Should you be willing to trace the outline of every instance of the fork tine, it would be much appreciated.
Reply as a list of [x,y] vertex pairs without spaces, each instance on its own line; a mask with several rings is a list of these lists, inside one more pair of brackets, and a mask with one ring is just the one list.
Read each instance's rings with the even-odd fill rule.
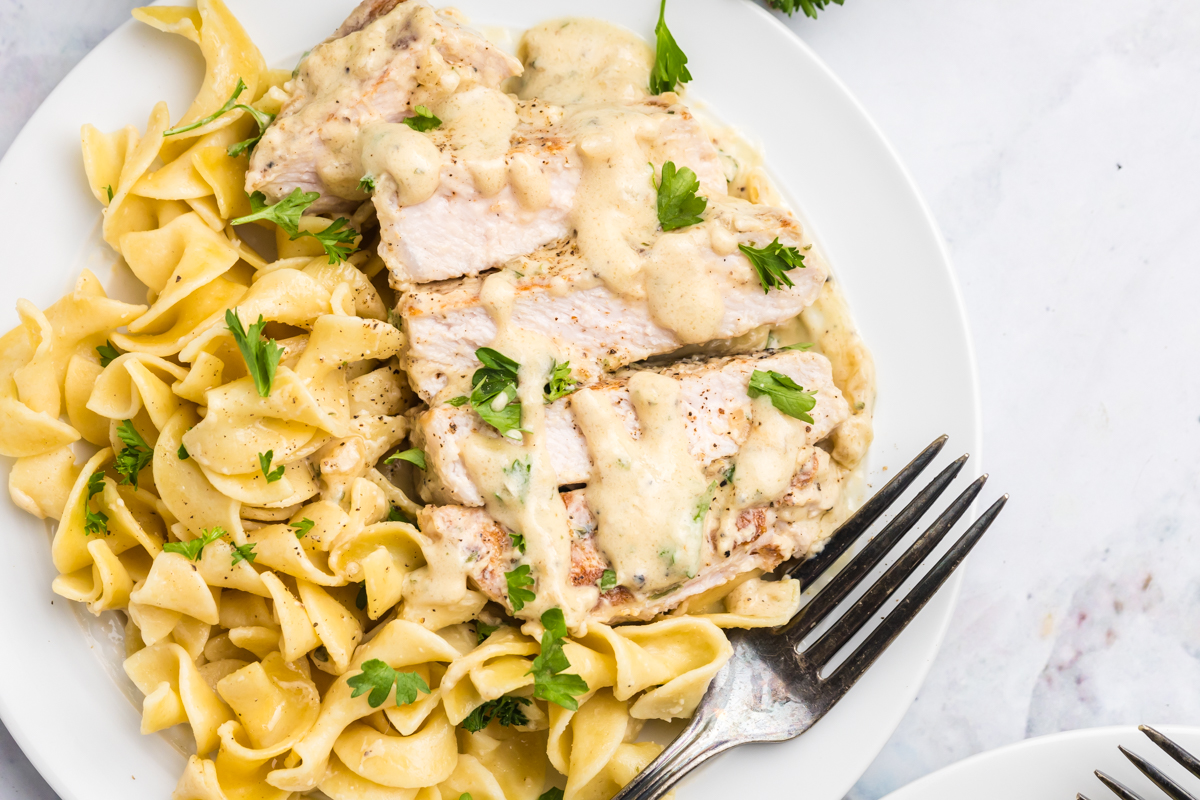
[[898,588],[903,584],[938,545],[968,509],[982,489],[987,479],[985,474],[971,483],[912,545],[859,599],[850,610],[805,651],[806,658],[814,665],[824,664],[871,619]]
[[828,683],[836,686],[835,692],[838,696],[848,690],[912,620],[948,578],[992,524],[1008,500],[1008,495],[1004,495],[991,505],[970,527],[966,532],[886,617],[883,621],[827,679]]
[[1100,770],[1096,770],[1094,774],[1101,782],[1122,800],[1145,800],[1122,784],[1109,776]]
[[942,435],[928,446],[834,532],[818,555],[801,562],[785,572],[787,576],[800,581],[803,589],[808,587],[835,562],[908,488],[941,451],[948,439],[947,435]]
[[1169,796],[1173,800],[1197,800],[1194,796],[1160,770],[1141,757],[1120,745],[1119,750],[1145,775]]
[[1194,776],[1200,777],[1200,760],[1193,756],[1179,745],[1150,726],[1141,725],[1139,729],[1174,760],[1185,768]]
[[780,633],[786,633],[791,641],[797,642],[810,632],[877,566],[896,543],[903,538],[936,501],[958,474],[969,456],[964,455],[950,464],[893,519],[825,586],[806,604],[790,622],[780,628]]

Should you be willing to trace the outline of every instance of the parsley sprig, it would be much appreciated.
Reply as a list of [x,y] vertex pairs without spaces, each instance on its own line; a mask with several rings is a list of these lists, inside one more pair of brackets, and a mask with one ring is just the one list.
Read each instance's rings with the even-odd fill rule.
[[661,168],[661,179],[657,187],[657,210],[659,222],[664,231],[671,231],[702,222],[703,218],[699,215],[707,208],[707,198],[695,194],[700,185],[696,172],[687,167],[677,168],[673,162],[667,161]]
[[130,420],[124,420],[117,426],[117,435],[121,442],[125,445],[116,456],[114,466],[116,470],[122,477],[121,483],[138,487],[138,475],[151,461],[153,457],[153,451],[137,431]]
[[665,22],[665,10],[666,0],[661,0],[659,19],[655,28],[656,40],[655,62],[650,77],[650,92],[657,95],[674,90],[677,84],[686,83],[693,78],[686,66],[688,59],[673,37]]
[[276,343],[274,339],[264,339],[261,333],[266,324],[261,313],[257,322],[244,329],[238,316],[232,309],[227,309],[225,315],[226,325],[233,335],[249,372],[254,381],[257,392],[262,397],[269,396],[278,365],[283,351]]
[[372,708],[378,708],[386,702],[394,684],[395,688],[395,705],[409,705],[417,699],[417,692],[430,693],[430,689],[426,682],[416,672],[401,672],[392,668],[382,660],[372,659],[363,663],[360,674],[351,677],[346,681],[353,690],[351,697],[357,697],[369,691],[368,702]]
[[250,115],[257,123],[259,130],[257,135],[229,146],[226,153],[231,157],[236,157],[245,152],[251,151],[261,138],[266,129],[274,119],[275,115],[264,112],[247,105],[237,103],[237,99],[246,88],[243,80],[239,78],[233,94],[220,109],[209,116],[187,125],[173,128],[164,132],[164,137],[175,135],[196,129],[213,121],[225,114],[235,109],[239,109]]
[[601,591],[609,591],[617,586],[617,576],[614,570],[607,569],[602,572],[599,584]]
[[752,373],[747,393],[752,399],[764,395],[769,396],[774,407],[784,414],[811,424],[815,422],[809,413],[816,405],[815,392],[807,392],[790,377],[775,371],[762,371],[756,370]]
[[527,564],[523,564],[510,571],[505,573],[509,599],[514,611],[519,611],[523,609],[526,603],[532,602],[536,597],[535,593],[526,587],[534,585],[534,580],[530,575],[531,567]]
[[571,377],[570,361],[560,364],[554,361],[552,365],[551,372],[543,391],[545,404],[549,404],[563,397],[574,393],[578,388],[578,381]]
[[104,487],[104,474],[99,470],[90,475],[86,485],[87,491],[87,500],[85,504],[85,535],[107,535],[107,528],[108,516],[102,511],[92,511],[87,505],[95,495],[101,493]]
[[95,349],[99,357],[101,367],[107,367],[110,363],[122,354],[117,350],[110,340],[106,340],[106,344],[95,347]]
[[248,543],[243,545],[233,545],[233,551],[231,559],[231,566],[235,566],[242,561],[253,563],[257,555],[254,551],[255,543]]
[[532,701],[527,698],[506,695],[484,703],[477,707],[460,723],[462,728],[472,733],[483,730],[494,718],[502,727],[527,725],[529,721],[521,706],[529,706]]
[[168,542],[163,545],[163,551],[184,555],[190,561],[198,561],[204,548],[224,536],[226,531],[219,526],[203,532],[201,536],[186,542]]
[[562,642],[567,635],[563,611],[558,608],[551,608],[541,615],[541,621],[544,628],[541,645],[541,653],[534,661],[528,674],[532,674],[535,680],[534,697],[555,703],[572,711],[579,709],[575,697],[585,694],[589,689],[585,680],[577,674],[561,674],[571,665],[563,650]]
[[395,453],[387,457],[384,461],[385,464],[390,464],[400,460],[407,461],[413,464],[423,471],[427,469],[427,465],[425,453],[419,449],[414,448],[401,452]]
[[527,546],[525,538],[523,534],[514,533],[510,532],[509,535],[513,546],[520,554],[525,554]]
[[271,471],[271,465],[273,458],[273,450],[269,450],[265,453],[259,453],[258,458],[260,465],[260,469],[268,484],[278,481],[285,475],[285,465],[280,465],[275,469]]
[[262,220],[272,222],[287,233],[290,240],[306,237],[315,238],[322,246],[331,264],[346,260],[355,249],[354,244],[359,232],[349,227],[349,221],[340,217],[323,230],[318,232],[300,230],[300,220],[303,212],[321,196],[318,192],[304,192],[298,187],[274,205],[266,203],[266,196],[261,192],[255,191],[250,196],[251,213],[230,221],[230,225],[239,225]]
[[310,532],[315,525],[314,521],[308,518],[304,518],[296,523],[289,523],[289,527],[293,529],[297,538],[301,539]]
[[414,109],[414,116],[403,119],[404,124],[419,132],[424,132],[435,129],[441,125],[442,121],[437,117],[425,105],[417,105]]
[[768,5],[786,13],[790,16],[797,10],[803,10],[804,14],[813,19],[817,19],[817,12],[826,8],[830,2],[843,5],[844,0],[767,0]]
[[473,374],[471,397],[460,396],[449,401],[450,405],[461,406],[468,401],[484,421],[492,426],[503,436],[520,441],[525,430],[521,428],[522,416],[521,403],[517,395],[519,363],[490,348],[476,349],[476,356],[484,365]]
[[776,237],[772,243],[762,248],[756,248],[743,244],[739,244],[740,251],[747,256],[757,273],[765,293],[781,285],[791,287],[795,285],[786,272],[795,268],[805,268],[804,257],[796,247],[784,247]]
[[501,626],[494,625],[490,625],[480,620],[475,621],[477,641],[477,645],[482,643]]

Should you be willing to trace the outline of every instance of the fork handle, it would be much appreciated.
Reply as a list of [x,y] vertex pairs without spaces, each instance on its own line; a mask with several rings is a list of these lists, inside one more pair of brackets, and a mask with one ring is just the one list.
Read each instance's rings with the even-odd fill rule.
[[693,769],[713,756],[733,746],[733,742],[718,732],[718,720],[716,715],[709,713],[695,716],[685,730],[642,771],[636,775],[612,800],[655,800],[665,794],[681,779]]

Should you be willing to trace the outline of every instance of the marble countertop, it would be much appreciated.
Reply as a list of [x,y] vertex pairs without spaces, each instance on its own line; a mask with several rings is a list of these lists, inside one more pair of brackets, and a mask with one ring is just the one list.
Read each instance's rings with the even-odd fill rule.
[[[1188,0],[1136,4],[1117,0],[1012,0],[1004,4],[947,0],[850,0],[814,21],[797,17],[788,24],[830,65],[878,122],[915,178],[946,236],[968,308],[982,383],[986,469],[1014,501],[972,558],[952,627],[921,693],[885,749],[848,798],[871,800],[948,763],[1029,736],[1082,727],[1141,722],[1200,724],[1200,492],[1200,316],[1194,308],[1200,293],[1200,46],[1200,5]],[[0,153],[59,79],[138,3],[127,0],[0,0]],[[0,800],[55,797],[0,725]]]

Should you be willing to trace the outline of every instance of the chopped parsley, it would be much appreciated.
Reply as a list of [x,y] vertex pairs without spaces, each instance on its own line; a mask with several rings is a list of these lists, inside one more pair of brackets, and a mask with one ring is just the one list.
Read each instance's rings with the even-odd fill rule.
[[542,614],[541,619],[544,629],[541,645],[541,653],[535,658],[528,674],[532,674],[535,680],[534,697],[555,703],[572,711],[579,709],[576,697],[584,694],[589,690],[586,681],[578,674],[561,674],[571,665],[563,650],[562,640],[568,636],[562,609],[552,608]]
[[304,518],[296,523],[289,523],[289,527],[293,529],[297,538],[301,539],[311,531],[315,524],[315,522],[308,518]]
[[539,796],[538,800],[563,800],[564,796],[564,789],[557,787],[552,787]]
[[519,363],[490,348],[476,349],[476,357],[485,365],[474,372],[472,379],[472,392],[469,398],[461,396],[450,400],[451,405],[460,406],[469,401],[481,418],[505,437],[520,441],[525,430],[521,428],[522,414],[521,403],[517,395]]
[[348,679],[347,683],[353,690],[351,697],[357,697],[369,691],[368,702],[372,708],[378,708],[386,702],[394,684],[396,706],[412,704],[416,699],[418,692],[430,693],[430,688],[416,672],[402,672],[395,670],[383,661],[378,659],[371,659],[362,664],[361,673]]
[[367,175],[360,179],[358,186],[359,191],[370,194],[373,193],[376,187],[376,182],[374,177]]
[[777,348],[779,350],[785,350],[808,351],[815,345],[809,342],[804,343],[796,343]]
[[113,189],[111,185],[106,185],[105,189],[107,196],[108,202],[111,203],[113,199],[114,195]]
[[398,460],[403,460],[413,464],[423,471],[427,469],[427,464],[424,452],[419,449],[414,448],[401,452],[392,454],[384,460],[384,464],[391,464]]
[[543,390],[545,404],[549,404],[563,397],[574,393],[578,388],[578,381],[571,377],[570,361],[559,364],[554,361],[549,378]]
[[844,0],[767,0],[769,5],[791,16],[796,10],[803,10],[804,14],[813,19],[817,19],[817,12],[826,8],[830,2],[843,5]]
[[121,483],[138,487],[138,475],[151,461],[153,457],[153,451],[137,431],[130,420],[124,420],[117,426],[117,435],[121,442],[125,445],[117,455],[114,466],[116,470],[122,477]]
[[415,116],[409,117],[403,120],[404,124],[419,132],[424,132],[435,129],[441,125],[442,121],[437,117],[424,105],[417,105],[414,109]]
[[804,256],[794,247],[784,247],[776,237],[772,243],[761,249],[739,243],[740,251],[746,255],[757,273],[765,293],[774,288],[784,285],[791,287],[795,285],[785,272],[798,267],[804,268]]
[[614,570],[607,569],[602,572],[599,584],[601,591],[609,591],[617,586],[617,576]]
[[233,545],[232,561],[231,566],[235,566],[242,561],[253,563],[257,555],[254,551],[255,543],[250,543],[243,545]]
[[807,392],[788,376],[775,371],[764,371],[754,370],[751,376],[747,393],[752,399],[764,395],[769,396],[774,407],[784,414],[811,424],[815,422],[809,413],[816,405],[815,392]]
[[477,645],[482,643],[494,632],[499,629],[500,626],[489,625],[479,620],[476,620],[476,626]]
[[117,350],[110,340],[106,340],[106,343],[95,348],[100,360],[101,367],[107,367],[110,363],[122,354]]
[[523,609],[526,603],[532,602],[536,597],[535,593],[526,588],[534,584],[534,579],[530,576],[531,566],[524,563],[511,571],[505,573],[510,603],[514,611],[519,611]]
[[505,695],[487,702],[477,707],[460,723],[462,728],[472,733],[481,731],[494,719],[503,727],[527,725],[529,721],[521,707],[532,704],[528,698]]
[[355,605],[358,610],[364,610],[368,604],[368,596],[366,584],[364,581],[363,583],[359,585],[359,590],[356,596]]
[[268,484],[279,480],[285,475],[285,466],[281,465],[274,470],[270,470],[273,457],[273,450],[269,450],[265,453],[259,453],[258,458],[260,465],[260,469]]
[[257,321],[244,330],[238,315],[231,309],[227,309],[225,315],[226,325],[233,335],[259,395],[263,397],[269,396],[278,365],[283,352],[274,339],[264,339],[261,333],[266,324],[261,313]]
[[719,483],[715,480],[710,483],[705,492],[698,500],[693,520],[699,522],[705,518],[714,498],[714,493]]
[[177,450],[177,458],[180,460],[186,460],[191,456],[182,442]]
[[527,497],[530,488],[532,463],[530,457],[516,459],[508,466],[503,469],[505,480],[504,484],[506,489],[519,502],[523,503]]
[[665,10],[666,0],[661,0],[659,20],[655,28],[656,40],[655,62],[650,77],[650,92],[655,95],[675,90],[677,84],[686,83],[693,78],[686,66],[688,59],[673,37],[665,22]]
[[301,231],[299,226],[302,213],[321,196],[316,192],[303,192],[298,186],[286,197],[274,204],[267,204],[265,194],[255,191],[250,196],[251,214],[229,221],[231,225],[239,225],[261,220],[270,221],[286,232],[292,241],[305,236],[317,239],[329,257],[329,263],[345,261],[354,250],[353,244],[358,235],[357,231],[348,227],[350,221],[339,217],[321,232]]
[[107,535],[108,516],[102,511],[92,511],[86,504],[97,494],[102,493],[104,486],[104,473],[96,470],[89,478],[86,485],[88,494],[85,503],[85,535]]
[[671,231],[702,222],[703,218],[699,215],[707,208],[707,198],[695,194],[701,185],[695,172],[686,166],[677,170],[676,166],[671,160],[662,165],[660,182],[657,187],[657,212],[660,225],[664,231]]
[[525,538],[522,534],[512,533],[510,531],[509,535],[515,549],[522,554],[526,554],[526,543]]
[[405,512],[398,507],[394,505],[390,507],[386,521],[393,522],[402,522],[415,526],[416,522],[413,518],[409,517]]
[[198,561],[205,547],[221,538],[226,532],[222,527],[214,527],[208,531],[203,531],[201,536],[186,542],[168,542],[163,545],[163,551],[180,554],[192,561]]

